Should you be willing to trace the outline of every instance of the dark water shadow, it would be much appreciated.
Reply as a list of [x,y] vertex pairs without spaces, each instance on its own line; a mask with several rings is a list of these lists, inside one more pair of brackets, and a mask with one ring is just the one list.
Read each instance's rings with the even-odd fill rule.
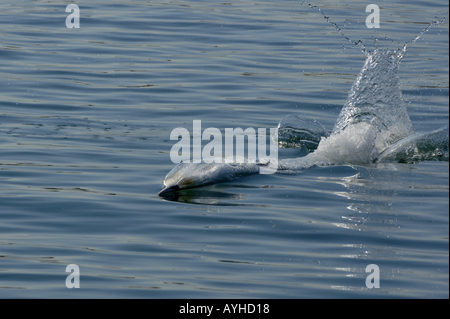
[[250,206],[267,207],[267,205],[245,204],[241,202],[247,198],[246,194],[242,193],[230,192],[229,189],[246,189],[263,188],[264,186],[259,187],[250,185],[224,183],[208,186],[181,190],[165,194],[164,195],[166,196],[160,197],[162,200],[201,205],[226,206]]

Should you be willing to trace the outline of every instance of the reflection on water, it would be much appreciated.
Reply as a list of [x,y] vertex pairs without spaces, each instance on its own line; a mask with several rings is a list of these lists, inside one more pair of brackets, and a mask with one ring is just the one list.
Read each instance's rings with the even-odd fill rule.
[[[344,191],[333,192],[338,196],[348,200],[348,214],[342,214],[340,222],[331,222],[330,224],[341,229],[356,231],[361,235],[353,237],[353,243],[342,244],[342,249],[346,250],[350,247],[355,248],[356,252],[351,254],[345,253],[338,256],[342,258],[347,258],[367,260],[366,265],[375,260],[375,264],[380,264],[382,282],[401,280],[409,275],[402,266],[383,265],[395,259],[400,265],[404,262],[408,262],[410,266],[409,272],[414,276],[421,276],[423,269],[421,263],[431,258],[435,258],[438,253],[428,248],[420,249],[422,237],[425,236],[423,229],[418,229],[416,223],[420,221],[428,223],[430,227],[442,228],[436,215],[443,215],[442,212],[434,210],[429,206],[430,218],[423,217],[423,209],[426,205],[418,198],[423,197],[425,192],[432,196],[431,192],[448,192],[449,188],[444,179],[418,183],[417,165],[405,164],[380,164],[370,167],[355,167],[359,173],[347,177],[337,178],[320,177],[320,179],[335,183],[345,187]],[[368,275],[363,268],[348,268],[336,267],[336,270],[345,272],[347,277],[355,277],[364,278]],[[359,286],[332,285],[331,289],[358,291],[369,289]],[[398,293],[399,288],[383,286],[385,293]],[[436,246],[446,246],[449,244],[439,238],[434,238]],[[406,198],[404,192],[410,192]],[[425,238],[429,241],[434,239]],[[412,247],[417,248],[416,252]]]
[[[233,193],[227,190],[229,189],[250,188],[257,188],[259,187],[248,185],[233,185],[228,183],[226,184],[221,184],[177,191],[165,194],[165,196],[160,198],[164,200],[201,205],[222,206],[247,206],[250,204],[240,203],[238,202],[246,199],[246,195],[243,193]],[[262,207],[267,207],[267,205],[259,205]]]

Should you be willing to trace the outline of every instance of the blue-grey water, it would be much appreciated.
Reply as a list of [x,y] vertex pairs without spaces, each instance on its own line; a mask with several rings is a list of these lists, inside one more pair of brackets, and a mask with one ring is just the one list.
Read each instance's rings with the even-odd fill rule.
[[[306,120],[318,119],[326,129],[331,130],[354,80],[364,62],[364,55],[337,33],[333,25],[326,22],[320,12],[295,1],[128,1],[74,1],[80,7],[80,28],[66,28],[66,4],[60,1],[0,1],[0,298],[449,298],[449,160],[354,166],[313,167],[294,174],[255,175],[239,180],[187,190],[173,201],[156,196],[167,173],[173,166],[169,152],[176,141],[170,140],[170,132],[179,126],[192,130],[192,120],[202,120],[202,128],[274,128],[283,117],[293,113]],[[368,49],[397,49],[422,31],[436,16],[447,21],[431,29],[408,50],[400,67],[401,88],[415,132],[433,131],[449,123],[449,58],[448,1],[429,2],[380,1],[380,29],[367,29],[365,6],[372,2],[356,1],[315,3],[353,40],[361,39]],[[80,270],[80,289],[66,287],[66,265],[77,264]],[[380,288],[366,288],[366,267],[375,263],[380,269]]]

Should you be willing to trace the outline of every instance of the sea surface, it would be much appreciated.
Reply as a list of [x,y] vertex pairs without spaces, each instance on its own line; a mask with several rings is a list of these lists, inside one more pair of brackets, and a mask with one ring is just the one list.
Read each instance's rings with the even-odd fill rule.
[[[170,200],[158,196],[164,177],[174,167],[169,154],[176,141],[170,139],[170,132],[179,126],[192,131],[193,120],[202,120],[202,128],[274,128],[285,115],[294,114],[305,120],[319,120],[327,130],[331,130],[365,58],[361,51],[341,36],[316,8],[292,0],[270,1],[72,1],[80,7],[80,28],[66,28],[67,2],[49,0],[25,1],[0,1],[0,298],[449,298],[449,160],[315,167],[297,173],[250,176],[239,180],[188,190]],[[428,132],[449,124],[449,46],[448,1],[380,1],[380,29],[365,27],[367,1],[313,2],[353,41],[361,40],[368,50],[400,48],[434,20],[446,18],[445,22],[433,27],[407,51],[400,68],[401,88],[415,132]],[[67,266],[75,263],[79,268],[80,288],[66,288]],[[366,267],[372,263],[379,267],[380,288],[368,288]]]

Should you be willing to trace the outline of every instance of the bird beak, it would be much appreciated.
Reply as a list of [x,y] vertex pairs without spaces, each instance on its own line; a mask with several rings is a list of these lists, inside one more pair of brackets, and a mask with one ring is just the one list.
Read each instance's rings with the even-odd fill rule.
[[172,193],[179,190],[179,186],[178,185],[175,185],[171,186],[167,187],[167,186],[161,190],[158,194],[158,196],[166,196],[166,194],[171,193]]

